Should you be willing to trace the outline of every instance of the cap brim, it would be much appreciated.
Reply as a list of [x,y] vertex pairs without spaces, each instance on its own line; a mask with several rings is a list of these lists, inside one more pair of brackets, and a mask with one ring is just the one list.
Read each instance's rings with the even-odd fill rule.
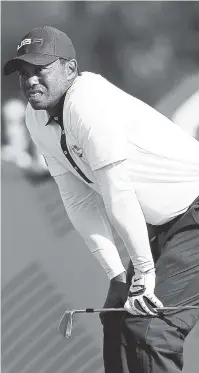
[[26,54],[13,58],[13,59],[8,61],[4,66],[4,74],[7,75],[8,75],[18,70],[22,61],[35,65],[47,65],[57,60],[60,57],[55,56],[40,54],[34,54],[28,53],[30,54]]

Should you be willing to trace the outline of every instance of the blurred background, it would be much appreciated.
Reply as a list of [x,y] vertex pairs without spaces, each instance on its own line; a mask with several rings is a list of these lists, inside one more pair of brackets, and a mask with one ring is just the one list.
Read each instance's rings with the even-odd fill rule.
[[[70,340],[63,340],[57,331],[58,322],[65,308],[101,307],[105,299],[108,283],[106,276],[68,220],[55,184],[49,174],[44,161],[32,142],[26,129],[24,121],[26,103],[20,91],[16,74],[6,77],[2,76],[1,106],[2,194],[2,372],[9,373],[103,373],[102,350],[102,329],[97,315],[80,315],[75,317],[73,334]],[[17,46],[20,40],[30,29],[43,25],[51,25],[67,33],[75,45],[81,70],[99,73],[124,90],[148,103],[173,120],[192,136],[199,140],[199,3],[195,1],[179,2],[151,1],[108,1],[104,2],[92,1],[1,1],[1,62],[3,68],[4,63],[15,55]],[[184,373],[196,373],[198,369],[198,348],[199,328],[198,323],[186,340],[184,353],[185,359]],[[114,234],[124,265],[128,260],[126,251],[118,237]]]

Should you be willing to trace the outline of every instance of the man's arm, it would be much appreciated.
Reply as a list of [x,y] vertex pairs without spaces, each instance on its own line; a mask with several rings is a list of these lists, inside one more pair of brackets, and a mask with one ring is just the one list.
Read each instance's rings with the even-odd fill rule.
[[107,213],[112,223],[123,240],[129,253],[135,269],[145,272],[154,268],[154,263],[151,251],[148,234],[146,223],[141,207],[137,199],[133,184],[131,181],[126,168],[126,161],[122,161],[102,168],[94,172],[100,186]]
[[59,188],[60,193],[69,218],[76,229],[83,238],[93,254],[102,266],[110,279],[114,278],[124,272],[125,270],[123,266],[113,239],[112,233],[109,221],[103,205],[100,201],[99,196],[92,189],[70,172],[57,176],[53,176]]
[[[134,315],[144,315],[148,314],[156,317],[157,313],[153,307],[162,307],[163,305],[154,293],[155,287],[155,272],[154,263],[151,251],[146,223],[141,207],[137,199],[135,190],[128,174],[128,171],[125,167],[127,161],[121,161],[95,171],[95,175],[100,186],[107,213],[112,223],[120,235],[124,242],[128,251],[134,267],[134,274],[132,278],[127,300],[123,306],[126,310]],[[112,285],[108,294],[105,306],[110,303],[114,292]],[[118,284],[117,289],[119,290]]]

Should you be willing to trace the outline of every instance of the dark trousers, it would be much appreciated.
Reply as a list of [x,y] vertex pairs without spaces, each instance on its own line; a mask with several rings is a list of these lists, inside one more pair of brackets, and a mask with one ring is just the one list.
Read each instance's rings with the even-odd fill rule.
[[[177,373],[182,371],[183,365],[183,343],[185,338],[194,326],[199,318],[199,310],[185,310],[163,312],[164,316],[153,317],[147,316],[134,316],[127,313],[117,314],[106,314],[104,320],[104,359],[105,373]],[[184,214],[163,225],[156,227],[156,238],[151,244],[153,254],[156,268],[156,281],[155,294],[162,302],[164,306],[193,305],[199,305],[199,197],[191,206],[188,211]],[[133,274],[131,266],[127,271],[129,280]]]

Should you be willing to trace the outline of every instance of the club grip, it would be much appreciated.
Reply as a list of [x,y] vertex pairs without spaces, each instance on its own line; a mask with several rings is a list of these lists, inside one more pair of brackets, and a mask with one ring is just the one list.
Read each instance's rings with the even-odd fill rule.
[[94,309],[92,308],[86,308],[86,313],[93,313],[94,311]]

